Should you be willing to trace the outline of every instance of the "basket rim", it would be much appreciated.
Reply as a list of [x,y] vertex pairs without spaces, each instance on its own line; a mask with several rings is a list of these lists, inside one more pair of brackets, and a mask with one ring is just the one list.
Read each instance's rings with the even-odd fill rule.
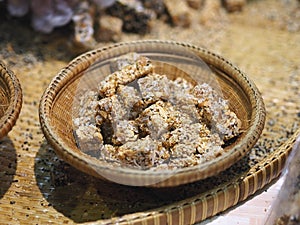
[[9,104],[4,114],[4,116],[0,118],[0,139],[7,135],[11,130],[15,124],[19,116],[22,106],[22,99],[23,101],[22,90],[21,85],[17,77],[4,63],[4,62],[0,61],[0,68],[1,76],[6,84],[10,93]]
[[[56,97],[66,84],[77,74],[83,71],[91,65],[103,51],[129,45],[152,43],[181,46],[197,54],[201,54],[200,58],[204,57],[204,61],[233,76],[237,79],[242,86],[243,90],[247,89],[247,95],[253,108],[253,112],[251,116],[251,121],[249,131],[240,142],[229,151],[222,155],[222,161],[224,165],[220,168],[219,164],[220,158],[217,158],[206,163],[190,167],[177,169],[171,172],[173,175],[180,176],[190,173],[206,171],[206,175],[200,179],[203,179],[222,171],[233,164],[229,162],[233,159],[236,161],[247,153],[245,149],[250,150],[258,139],[263,129],[266,115],[265,108],[261,94],[255,84],[238,68],[230,62],[219,55],[204,48],[183,42],[172,41],[150,40],[143,40],[139,41],[122,42],[89,51],[75,58],[54,77],[40,99],[39,113],[40,121],[43,132],[46,138],[53,146],[56,151],[60,153],[63,157],[75,160],[77,164],[88,164],[94,167],[105,170],[109,169],[119,174],[144,175],[151,177],[166,174],[170,174],[170,171],[146,171],[129,168],[117,167],[112,167],[107,164],[103,165],[99,165],[99,160],[87,155],[84,161],[80,155],[74,152],[65,145],[57,135],[50,122],[51,107],[54,102]],[[78,65],[83,66],[83,68],[78,69]],[[241,152],[239,149],[243,149]]]

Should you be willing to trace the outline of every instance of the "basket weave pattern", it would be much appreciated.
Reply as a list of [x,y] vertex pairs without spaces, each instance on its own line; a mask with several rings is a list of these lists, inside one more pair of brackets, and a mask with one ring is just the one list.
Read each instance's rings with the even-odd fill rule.
[[20,84],[17,78],[12,71],[7,68],[5,64],[0,61],[0,139],[7,135],[14,125],[19,115],[21,109],[22,101],[22,92]]
[[[296,136],[300,135],[299,120],[291,113],[283,117],[279,117],[275,126],[268,125],[254,149],[262,145],[262,150],[266,149],[262,156],[252,150],[254,160],[246,156],[232,169],[230,168],[220,175],[197,183],[192,185],[164,190],[125,187],[100,181],[77,170],[58,159],[51,146],[44,139],[40,127],[36,102],[40,97],[53,76],[53,68],[59,69],[66,64],[59,62],[46,62],[42,65],[36,65],[38,71],[43,71],[42,75],[35,73],[20,74],[20,78],[25,94],[25,99],[20,120],[7,138],[2,139],[0,149],[0,224],[75,224],[79,223],[94,224],[114,224],[118,221],[122,224],[164,224],[168,221],[174,224],[187,224],[205,219],[232,206],[245,199],[273,180],[280,172],[295,140]],[[270,95],[264,95],[266,105],[268,110],[268,122],[275,117],[278,111],[270,111],[273,98],[281,99],[277,96],[294,96],[298,93],[286,92],[291,85],[284,78],[282,84],[285,88],[272,91],[273,86],[257,74],[256,83],[265,90],[269,90]],[[286,102],[281,101],[277,104],[285,106]],[[286,130],[281,129],[286,124]]]

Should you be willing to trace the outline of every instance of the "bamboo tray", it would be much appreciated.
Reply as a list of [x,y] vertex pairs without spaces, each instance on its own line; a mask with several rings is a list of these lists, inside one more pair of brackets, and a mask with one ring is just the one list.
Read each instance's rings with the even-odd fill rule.
[[[279,86],[275,91],[265,92],[263,96],[265,101],[267,112],[267,122],[264,130],[260,138],[249,154],[240,161],[219,175],[199,182],[174,188],[157,188],[130,187],[108,183],[82,173],[59,159],[49,144],[45,140],[40,127],[38,113],[38,102],[47,85],[54,75],[66,63],[53,60],[49,62],[35,63],[34,68],[26,67],[22,68],[23,73],[16,71],[22,85],[24,100],[21,113],[16,125],[6,138],[1,139],[0,151],[0,224],[75,224],[79,223],[94,224],[187,224],[203,220],[241,202],[264,187],[279,175],[287,157],[296,138],[300,133],[299,99],[300,89],[299,91],[300,76],[296,74],[286,79],[286,75],[275,74],[274,79],[281,79],[279,84],[269,83],[265,76],[256,76],[256,83],[266,91]],[[293,99],[294,103],[286,99]]]

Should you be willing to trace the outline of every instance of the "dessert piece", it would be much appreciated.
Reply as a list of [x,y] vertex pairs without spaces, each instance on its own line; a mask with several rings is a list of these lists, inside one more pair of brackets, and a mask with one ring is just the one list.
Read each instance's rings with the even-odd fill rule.
[[155,65],[150,59],[135,53],[130,53],[112,61],[111,68],[114,72],[106,77],[99,85],[97,92],[88,92],[81,102],[79,117],[74,119],[75,129],[75,135],[80,149],[88,154],[108,162],[113,162],[119,165],[141,169],[159,170],[168,168],[173,169],[197,165],[222,155],[225,142],[239,135],[241,123],[234,112],[230,110],[228,102],[223,98],[206,83],[193,85],[181,77],[174,80],[169,79],[167,74],[159,74],[154,72]]

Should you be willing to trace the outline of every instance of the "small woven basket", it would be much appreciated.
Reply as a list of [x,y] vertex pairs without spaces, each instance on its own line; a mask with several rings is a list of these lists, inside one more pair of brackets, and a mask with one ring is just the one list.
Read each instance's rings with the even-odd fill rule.
[[19,81],[12,71],[9,70],[4,63],[0,61],[0,139],[7,135],[12,128],[15,124],[20,112],[22,105],[22,92],[21,87]]

